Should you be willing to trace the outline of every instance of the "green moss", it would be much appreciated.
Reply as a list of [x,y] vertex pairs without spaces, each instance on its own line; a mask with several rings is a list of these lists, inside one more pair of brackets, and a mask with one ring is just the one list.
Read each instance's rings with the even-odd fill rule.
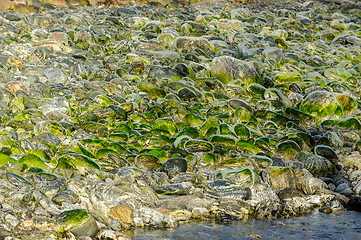
[[86,210],[82,209],[74,209],[76,210],[71,210],[62,212],[62,213],[57,216],[57,222],[66,230],[68,230],[75,227],[79,225],[85,221],[90,218],[90,216]]
[[321,126],[327,129],[331,129],[350,130],[361,130],[361,121],[354,117],[348,117],[350,118],[346,118],[334,120],[326,120],[321,123]]
[[25,165],[28,167],[37,167],[43,169],[47,171],[50,171],[51,169],[48,165],[43,162],[39,157],[33,154],[26,154],[17,161],[17,166],[18,164],[20,166],[24,164]]
[[215,162],[216,158],[214,154],[206,153],[206,154],[202,156],[204,157],[202,157],[204,162],[207,163],[211,163]]
[[275,176],[279,176],[291,170],[289,169],[291,168],[286,167],[282,167],[272,166],[267,168],[270,175]]
[[16,164],[17,162],[16,160],[2,153],[0,153],[0,166],[7,165],[9,161],[10,161]]
[[242,149],[250,151],[254,154],[256,154],[260,152],[260,149],[258,147],[251,143],[247,141],[241,140],[240,139],[237,143],[237,147],[238,149]]

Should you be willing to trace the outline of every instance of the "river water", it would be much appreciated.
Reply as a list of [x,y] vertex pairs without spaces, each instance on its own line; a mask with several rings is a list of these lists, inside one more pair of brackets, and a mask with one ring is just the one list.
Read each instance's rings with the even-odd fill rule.
[[163,240],[176,240],[180,239],[185,240],[220,240],[243,239],[273,239],[302,240],[314,239],[361,240],[361,213],[359,212],[342,210],[328,214],[321,213],[317,209],[309,215],[290,219],[281,219],[261,221],[257,220],[243,221],[224,224],[216,224],[209,221],[185,224],[181,225],[177,229],[157,230],[136,230],[131,238],[138,240],[154,239]]

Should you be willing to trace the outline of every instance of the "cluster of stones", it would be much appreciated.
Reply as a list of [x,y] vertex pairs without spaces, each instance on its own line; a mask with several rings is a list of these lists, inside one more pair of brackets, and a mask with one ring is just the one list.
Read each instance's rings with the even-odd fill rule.
[[218,223],[251,218],[261,219],[298,216],[318,208],[327,213],[347,207],[361,210],[361,160],[360,83],[361,77],[361,9],[342,11],[337,5],[309,2],[291,4],[266,10],[258,4],[245,6],[223,2],[195,4],[179,8],[152,8],[146,5],[122,6],[53,7],[27,8],[10,12],[0,11],[0,239],[129,239],[121,232],[138,228],[172,228],[195,219],[212,219]]

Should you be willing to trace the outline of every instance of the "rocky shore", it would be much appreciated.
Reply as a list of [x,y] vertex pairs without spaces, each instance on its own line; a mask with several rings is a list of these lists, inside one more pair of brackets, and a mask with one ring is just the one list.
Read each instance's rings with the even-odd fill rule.
[[346,208],[361,211],[361,117],[359,107],[361,103],[361,10],[355,2],[351,10],[336,2],[285,2],[281,4],[218,2],[189,3],[169,1],[125,6],[55,6],[54,5],[19,3],[11,10],[0,10],[0,239],[65,239],[98,240],[129,239],[134,228],[174,228],[189,221],[211,219],[218,223],[252,219],[286,218],[303,215],[317,208],[325,214]]

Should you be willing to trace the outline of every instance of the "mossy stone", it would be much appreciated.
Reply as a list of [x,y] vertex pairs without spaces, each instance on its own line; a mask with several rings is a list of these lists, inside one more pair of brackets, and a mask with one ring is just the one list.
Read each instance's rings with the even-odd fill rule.
[[42,169],[46,171],[50,171],[51,169],[46,163],[37,156],[33,154],[30,153],[23,156],[17,161],[17,165],[21,166],[22,169],[26,168],[37,167]]
[[[56,167],[56,169],[63,170],[68,170],[64,172],[67,173],[71,175],[75,172],[79,173],[81,175],[85,176],[89,174],[90,173],[95,173],[99,175],[100,177],[100,168],[98,164],[95,161],[88,157],[84,155],[75,153],[69,153],[62,156],[58,159],[58,163]],[[61,173],[63,172],[59,172],[59,174]]]
[[236,169],[224,170],[218,173],[216,176],[217,179],[222,179],[229,180],[231,183],[239,185],[243,187],[244,188],[249,188],[253,186],[260,181],[260,178],[258,174],[251,169],[249,168],[238,168],[240,169]]
[[141,154],[137,156],[135,160],[135,166],[137,166],[139,168],[144,169],[150,171],[154,169],[158,164],[160,162],[158,157],[155,156],[150,154]]
[[252,143],[248,141],[243,140],[239,140],[237,143],[237,149],[242,150],[240,151],[244,150],[249,151],[254,154],[256,154],[262,151],[256,146]]
[[326,70],[325,69],[324,76],[327,76],[325,77],[333,79],[338,80],[344,80],[351,76],[351,73],[348,71],[344,69],[340,68],[331,68]]
[[292,169],[287,167],[269,166],[264,170],[263,175],[262,175],[266,182],[270,184],[273,189],[275,189],[296,188],[296,176]]
[[231,147],[235,147],[235,146],[237,142],[237,138],[231,135],[213,135],[209,138],[209,142],[210,142],[214,145],[218,145]]
[[344,118],[333,120],[327,120],[323,121],[320,125],[322,125],[320,126],[327,130],[333,130],[337,129],[342,130],[348,130],[348,131],[352,130],[356,130],[357,131],[361,130],[361,124],[360,120],[354,117],[347,117],[349,118]]
[[301,74],[300,74],[296,72],[283,72],[276,75],[275,74],[274,80],[280,82],[302,82],[302,78]]
[[185,141],[184,148],[185,150],[191,153],[204,152],[213,152],[214,148],[214,145],[211,143],[207,141],[195,139],[191,139],[186,142]]
[[300,105],[299,110],[306,113],[322,118],[329,118],[333,116],[335,116],[342,117],[343,113],[343,108],[341,104],[339,102],[334,94],[329,92],[323,91],[316,91],[309,94],[308,94],[306,98],[304,99]]

